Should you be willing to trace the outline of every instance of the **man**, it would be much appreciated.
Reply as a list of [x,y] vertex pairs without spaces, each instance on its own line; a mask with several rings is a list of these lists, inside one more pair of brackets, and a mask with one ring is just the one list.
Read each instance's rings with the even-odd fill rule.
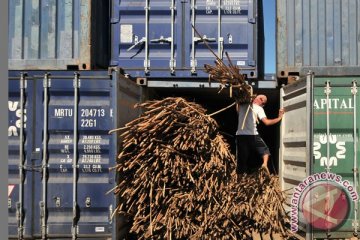
[[280,109],[279,112],[278,117],[273,119],[268,119],[265,113],[263,108],[267,102],[267,97],[264,95],[257,95],[251,104],[245,104],[237,105],[238,117],[238,126],[236,134],[236,141],[237,149],[236,153],[237,161],[237,173],[249,173],[249,157],[252,152],[256,152],[258,156],[261,156],[263,161],[262,166],[267,170],[268,170],[267,166],[270,154],[269,149],[258,133],[257,128],[258,119],[260,120],[267,126],[273,125],[281,121],[284,113],[284,109]]

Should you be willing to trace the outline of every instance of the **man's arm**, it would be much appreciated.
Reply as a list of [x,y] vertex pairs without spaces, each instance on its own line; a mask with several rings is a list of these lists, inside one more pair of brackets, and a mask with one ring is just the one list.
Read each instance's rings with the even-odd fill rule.
[[282,118],[284,113],[284,109],[280,109],[279,112],[279,113],[278,117],[273,119],[269,119],[266,117],[262,118],[261,121],[267,126],[273,125],[281,121]]

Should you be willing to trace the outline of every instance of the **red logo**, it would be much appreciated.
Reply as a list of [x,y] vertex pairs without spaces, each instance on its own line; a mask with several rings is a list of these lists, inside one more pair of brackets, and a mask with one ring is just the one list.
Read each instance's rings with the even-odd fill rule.
[[350,209],[350,202],[349,198],[344,189],[337,186],[330,182],[318,182],[311,187],[305,192],[301,202],[300,209],[302,212],[306,221],[314,227],[314,228],[322,230],[330,230],[335,228],[342,224],[346,219]]

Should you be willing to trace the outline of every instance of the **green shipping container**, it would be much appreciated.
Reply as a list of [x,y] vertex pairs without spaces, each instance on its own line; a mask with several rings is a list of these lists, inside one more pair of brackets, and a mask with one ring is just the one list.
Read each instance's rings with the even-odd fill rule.
[[360,77],[316,77],[310,72],[307,77],[281,88],[281,107],[285,108],[286,113],[281,123],[279,162],[279,172],[280,182],[283,190],[289,190],[289,206],[286,210],[290,211],[292,229],[305,239],[348,239],[360,233],[359,199],[358,193],[360,193],[359,182],[359,128],[360,116],[359,112],[360,102],[357,86],[360,82]]
[[[359,198],[355,195],[359,192],[359,149],[358,144],[360,112],[358,110],[360,106],[360,100],[358,96],[357,86],[360,82],[360,77],[326,78],[315,78],[314,82],[313,131],[313,164],[312,173],[330,172],[334,174],[330,175],[323,181],[335,186],[339,186],[342,192],[336,190],[331,188],[327,190],[328,205],[320,209],[330,212],[327,215],[328,228],[322,229],[314,229],[314,238],[349,238],[355,235],[360,231],[359,224],[360,215],[358,209],[358,204]],[[343,215],[346,220],[340,221]],[[319,223],[320,228],[325,227]],[[317,213],[312,213],[315,218]],[[328,229],[332,227],[333,225],[334,229]]]

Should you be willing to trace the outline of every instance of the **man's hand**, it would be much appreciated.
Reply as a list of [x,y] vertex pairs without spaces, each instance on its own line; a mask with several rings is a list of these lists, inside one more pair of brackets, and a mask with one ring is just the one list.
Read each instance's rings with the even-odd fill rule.
[[285,112],[286,111],[282,108],[278,110],[280,111],[279,112],[278,117],[281,118],[282,118]]

